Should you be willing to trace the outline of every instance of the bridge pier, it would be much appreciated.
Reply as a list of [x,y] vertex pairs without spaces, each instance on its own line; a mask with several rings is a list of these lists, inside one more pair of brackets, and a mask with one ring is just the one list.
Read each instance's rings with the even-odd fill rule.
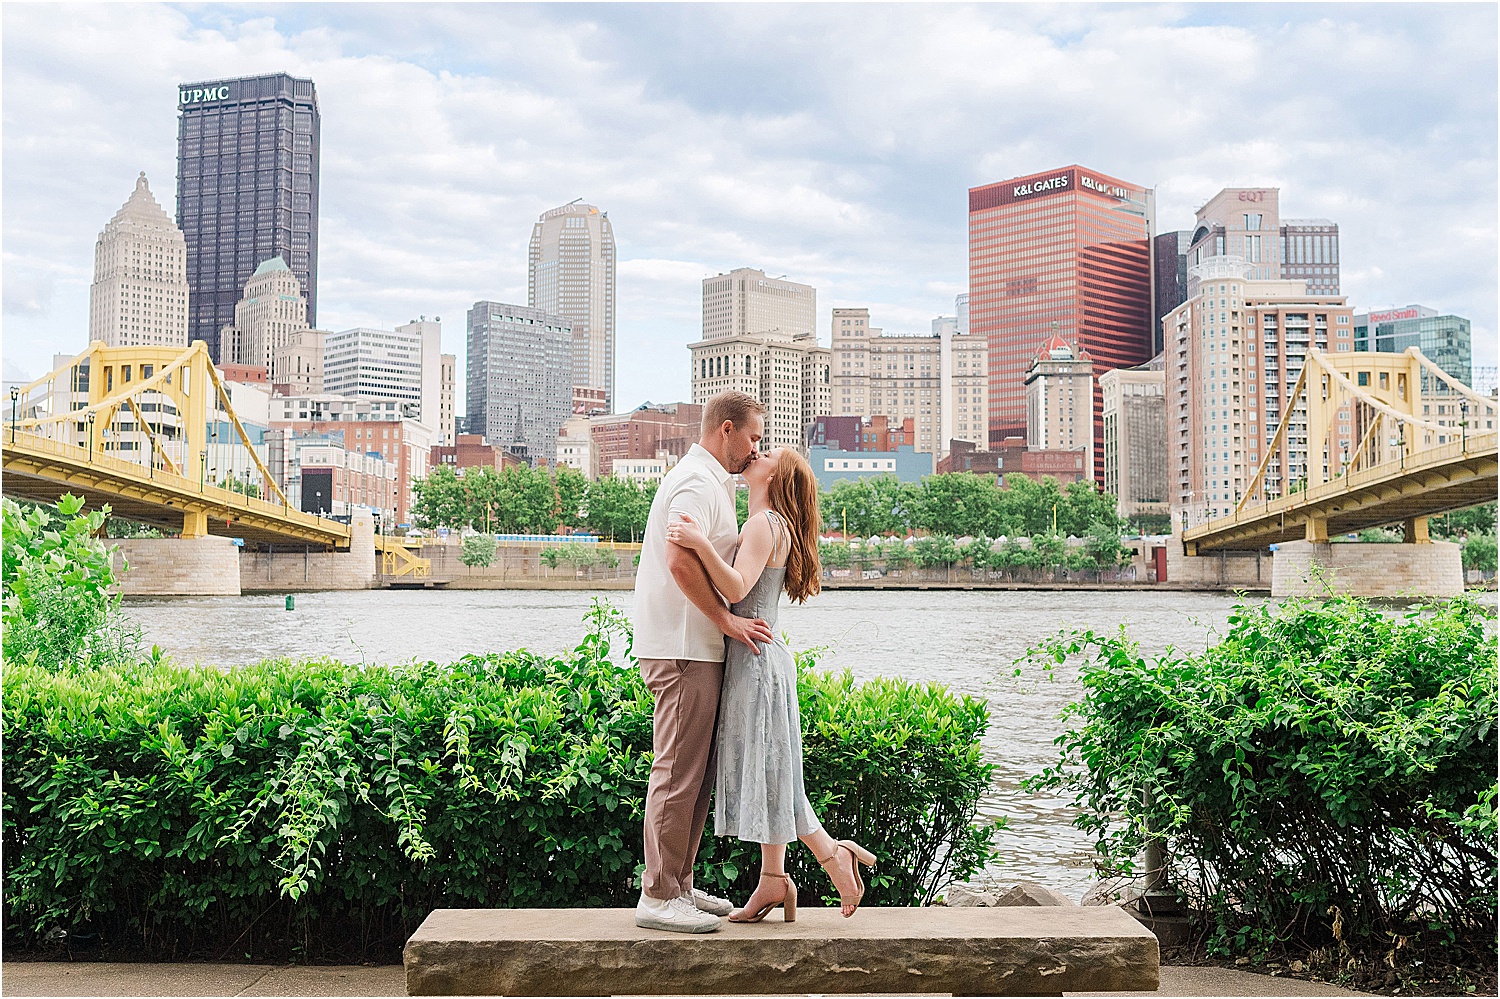
[[1278,547],[1272,569],[1272,597],[1319,596],[1330,592],[1368,597],[1399,597],[1414,596],[1443,598],[1461,595],[1465,586],[1459,545],[1446,542],[1433,542],[1426,538],[1426,519],[1419,517],[1420,527],[1408,525],[1407,536],[1413,543],[1321,543],[1309,541],[1282,542]]
[[[167,596],[240,595],[240,549],[231,538],[205,535],[195,537],[134,539],[124,539],[110,543],[116,547],[114,563],[119,592],[127,596]],[[121,576],[121,559],[129,566]]]

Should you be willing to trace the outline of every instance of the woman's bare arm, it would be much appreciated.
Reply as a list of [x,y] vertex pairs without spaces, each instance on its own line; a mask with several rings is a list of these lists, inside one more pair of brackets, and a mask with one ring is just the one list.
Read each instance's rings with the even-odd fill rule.
[[731,603],[741,600],[756,583],[766,567],[774,547],[773,533],[766,517],[758,516],[751,519],[744,528],[733,566],[726,562],[689,519],[681,526],[675,523],[668,528],[668,541],[691,548],[700,558],[716,589]]

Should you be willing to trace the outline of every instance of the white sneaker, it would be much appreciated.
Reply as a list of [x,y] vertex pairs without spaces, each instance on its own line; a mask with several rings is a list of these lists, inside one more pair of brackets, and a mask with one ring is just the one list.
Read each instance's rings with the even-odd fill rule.
[[659,900],[642,895],[636,909],[636,925],[640,927],[683,933],[706,933],[718,930],[723,921],[717,916],[701,911],[685,898]]
[[735,908],[729,900],[714,896],[695,887],[681,897],[702,912],[710,913],[716,916],[728,916]]

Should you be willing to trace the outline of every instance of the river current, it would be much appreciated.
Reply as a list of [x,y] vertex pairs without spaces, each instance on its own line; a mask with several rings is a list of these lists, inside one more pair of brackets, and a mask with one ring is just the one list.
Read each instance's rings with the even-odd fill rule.
[[[997,767],[994,783],[980,806],[983,816],[1005,816],[999,864],[985,874],[999,881],[1034,880],[1078,899],[1094,881],[1091,840],[1071,825],[1074,812],[1064,799],[1024,792],[1019,783],[1057,758],[1053,741],[1064,730],[1058,714],[1079,692],[1074,668],[1014,670],[1026,648],[1065,628],[1112,630],[1124,625],[1146,655],[1174,646],[1185,652],[1199,652],[1226,623],[1235,599],[1225,594],[1136,590],[1128,591],[829,591],[800,606],[783,603],[779,622],[792,648],[827,647],[820,661],[827,668],[850,669],[858,680],[888,675],[938,683],[988,701],[992,721],[982,743],[987,756]],[[576,645],[583,632],[582,617],[595,596],[631,612],[631,592],[495,590],[471,591],[373,590],[296,594],[296,610],[286,611],[282,595],[131,600],[125,613],[141,625],[146,643],[158,645],[180,661],[234,666],[270,657],[334,657],[353,662],[392,663],[414,659],[450,661],[471,652],[525,648],[547,655]]]

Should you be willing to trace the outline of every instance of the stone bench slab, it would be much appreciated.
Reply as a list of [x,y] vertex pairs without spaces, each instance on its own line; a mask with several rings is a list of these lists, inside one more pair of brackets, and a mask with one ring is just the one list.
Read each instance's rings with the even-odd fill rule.
[[442,909],[433,911],[406,944],[403,958],[409,995],[512,995],[516,996],[939,993],[959,995],[1057,995],[1065,992],[1154,991],[1158,988],[1159,950],[1156,936],[1117,906],[1010,908],[862,908],[847,921],[834,909],[801,909],[796,923],[782,923],[779,909],[760,924],[731,924],[711,934],[692,935],[637,928],[633,909]]

